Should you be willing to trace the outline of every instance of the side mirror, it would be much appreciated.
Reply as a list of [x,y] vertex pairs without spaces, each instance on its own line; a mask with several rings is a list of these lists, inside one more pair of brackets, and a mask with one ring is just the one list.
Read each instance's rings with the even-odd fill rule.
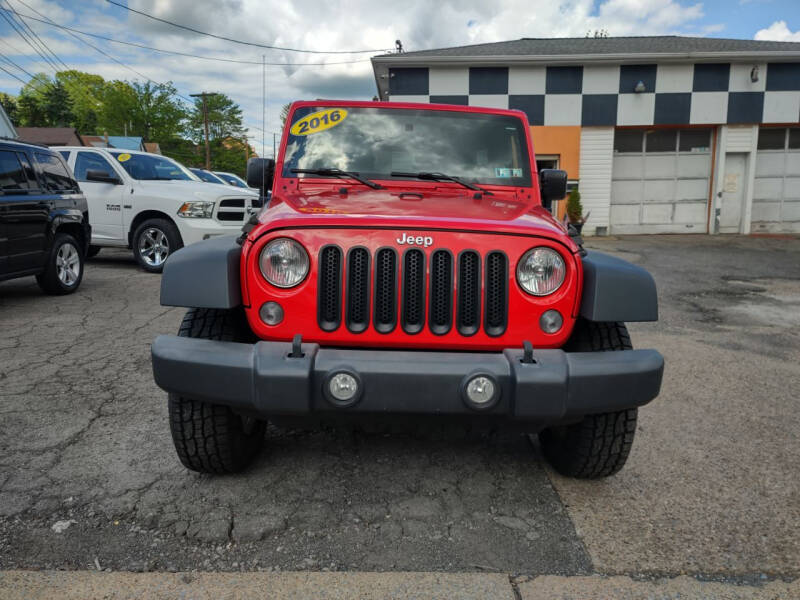
[[106,171],[90,169],[86,171],[85,178],[88,181],[113,184],[116,185],[121,185],[122,181],[116,176],[111,174]]
[[248,186],[260,190],[263,196],[270,190],[271,190],[274,176],[275,162],[273,159],[258,158],[253,157],[248,160],[246,177]]
[[550,209],[553,201],[562,199],[566,196],[567,190],[567,174],[565,170],[549,169],[542,169],[539,173],[541,198],[542,204],[546,209]]

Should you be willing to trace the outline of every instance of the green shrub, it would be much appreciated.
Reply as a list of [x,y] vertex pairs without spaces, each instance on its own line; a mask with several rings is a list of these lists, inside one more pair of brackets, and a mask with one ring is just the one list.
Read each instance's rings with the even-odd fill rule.
[[570,222],[581,222],[583,219],[583,210],[580,193],[576,187],[571,190],[571,191],[568,197],[566,211]]

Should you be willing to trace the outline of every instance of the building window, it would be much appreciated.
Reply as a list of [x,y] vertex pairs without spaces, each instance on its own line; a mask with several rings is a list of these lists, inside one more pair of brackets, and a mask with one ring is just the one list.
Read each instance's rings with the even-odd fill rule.
[[616,130],[614,140],[614,153],[641,153],[643,150],[643,142],[644,132],[641,130]]
[[709,129],[692,129],[690,130],[681,130],[679,136],[679,152],[709,152],[711,147],[711,135],[712,131]]
[[615,130],[614,149],[615,153],[641,154],[646,153],[709,153],[711,148],[712,129],[689,129],[685,130],[659,129],[647,131],[641,129],[637,130]]
[[655,130],[647,133],[645,141],[645,151],[649,153],[666,152],[675,153],[677,145],[677,130]]
[[759,132],[757,150],[784,150],[786,142],[786,128],[760,128]]
[[789,132],[788,149],[800,149],[800,128],[790,128]]

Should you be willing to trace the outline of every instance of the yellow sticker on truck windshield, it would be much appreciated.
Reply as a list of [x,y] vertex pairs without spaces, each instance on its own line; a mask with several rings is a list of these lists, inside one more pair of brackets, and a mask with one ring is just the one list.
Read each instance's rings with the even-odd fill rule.
[[123,153],[118,155],[118,161],[121,162],[125,162],[131,158],[131,155],[127,153]]
[[310,114],[302,118],[293,124],[290,130],[291,134],[297,136],[304,136],[314,134],[328,129],[340,124],[344,121],[348,114],[346,110],[341,108],[328,109]]

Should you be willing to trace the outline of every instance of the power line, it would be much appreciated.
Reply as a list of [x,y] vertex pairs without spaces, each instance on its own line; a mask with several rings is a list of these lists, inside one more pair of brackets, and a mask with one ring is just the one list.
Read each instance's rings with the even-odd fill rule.
[[[231,63],[244,64],[262,65],[262,61],[235,59],[205,56],[158,48],[133,42],[120,40],[97,34],[87,32],[28,15],[24,15],[17,13],[20,17],[24,17],[53,27],[110,42],[139,48],[162,53],[205,60]],[[291,63],[267,62],[266,66],[319,66],[349,64],[367,62],[371,59],[356,59],[358,60],[314,63]]]
[[[47,52],[54,57],[54,59],[62,65],[65,69],[70,70],[70,68],[55,52],[50,49],[47,45],[22,17],[13,7],[10,2],[10,0],[6,0],[6,4],[11,8],[25,28],[38,40],[39,44],[44,47]],[[31,7],[22,0],[17,0],[22,4],[30,9]]]
[[351,54],[366,53],[385,52],[387,49],[356,50],[346,51],[322,51],[292,48],[275,46],[246,41],[238,40],[203,31],[164,19],[155,16],[132,8],[122,4],[114,0],[106,0],[108,3],[156,21],[170,25],[187,31],[221,40],[244,45],[262,48],[302,53],[321,54]]
[[27,75],[32,79],[35,76],[20,65],[14,61],[12,60],[7,56],[3,54],[0,54],[0,58],[1,57],[6,61]]
[[51,68],[58,73],[59,66],[47,53],[43,46],[38,42],[34,38],[31,34],[26,31],[25,25],[19,22],[11,13],[14,12],[10,4],[8,10],[4,5],[0,4],[0,10],[4,11],[2,17],[10,24],[12,28],[48,65]]
[[[82,43],[88,45],[96,51],[142,78],[156,85],[164,85],[150,78],[101,49],[80,37],[72,32],[67,32],[73,37]],[[36,10],[28,7],[38,15],[46,19],[48,24],[56,25],[54,22],[44,15]],[[190,103],[192,103],[191,99],[176,92],[177,96]]]
[[8,10],[1,6],[0,7],[0,14],[17,34],[30,46],[39,57],[43,59],[49,68],[53,69],[57,74],[58,68],[47,55],[43,54],[43,52],[28,39],[23,31],[16,22],[12,19]]

